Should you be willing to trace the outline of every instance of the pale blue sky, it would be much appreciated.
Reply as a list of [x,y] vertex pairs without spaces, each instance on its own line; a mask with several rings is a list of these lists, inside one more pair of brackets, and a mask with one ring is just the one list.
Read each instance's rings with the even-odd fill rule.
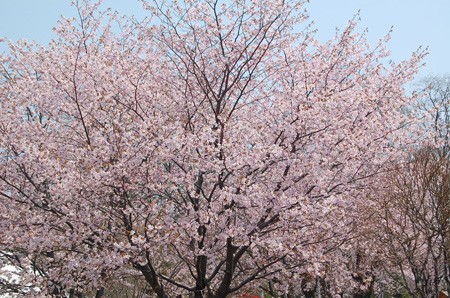
[[[388,32],[391,26],[395,27],[388,47],[395,61],[400,61],[406,58],[421,45],[429,47],[430,54],[426,61],[427,67],[420,72],[420,77],[432,74],[437,75],[450,73],[450,0],[312,0],[306,7],[315,23],[315,27],[319,30],[318,38],[324,40],[332,37],[336,27],[342,28],[352,16],[360,10],[361,21],[359,29],[369,28],[369,41],[373,44]],[[74,15],[74,10],[70,6],[70,0],[0,0],[0,37],[7,37],[15,40],[24,38],[42,43],[48,42],[53,36],[52,29],[61,15],[70,16]],[[143,13],[138,0],[104,0],[102,5],[116,9],[121,13],[132,14],[142,17]],[[0,51],[4,51],[5,47],[0,44]]]

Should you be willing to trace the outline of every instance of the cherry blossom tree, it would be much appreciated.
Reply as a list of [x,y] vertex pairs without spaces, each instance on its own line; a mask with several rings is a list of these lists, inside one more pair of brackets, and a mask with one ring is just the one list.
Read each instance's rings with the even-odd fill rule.
[[0,104],[0,237],[1,265],[13,265],[21,278],[3,283],[2,290],[25,295],[63,297],[103,296],[112,280],[140,275],[157,297],[173,297],[190,293],[195,297],[225,297],[242,290],[273,285],[278,292],[288,291],[291,282],[324,275],[337,256],[342,257],[337,251],[353,237],[356,209],[366,197],[367,184],[382,171],[386,162],[396,158],[399,148],[410,136],[402,129],[413,121],[400,112],[410,101],[401,88],[416,72],[424,53],[419,50],[410,60],[398,64],[386,62],[385,37],[374,49],[369,46],[363,34],[355,33],[356,22],[352,21],[330,41],[323,43],[316,40],[308,23],[303,1],[187,0],[143,3],[149,17],[141,22],[99,9],[99,2],[74,1],[80,19],[62,19],[55,31],[58,36],[45,47],[23,41],[18,44],[10,44],[10,54],[0,57]]

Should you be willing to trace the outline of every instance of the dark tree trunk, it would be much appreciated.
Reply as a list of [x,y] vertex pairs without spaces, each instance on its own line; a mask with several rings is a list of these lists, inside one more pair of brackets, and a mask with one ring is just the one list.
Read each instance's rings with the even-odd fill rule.
[[136,268],[144,275],[145,279],[147,282],[151,287],[156,294],[158,298],[168,298],[158,280],[157,274],[156,273],[153,267],[149,264],[141,265],[137,263],[133,265]]
[[104,289],[105,291],[104,287],[102,287],[98,290],[97,291],[95,297],[96,298],[102,298],[104,294]]

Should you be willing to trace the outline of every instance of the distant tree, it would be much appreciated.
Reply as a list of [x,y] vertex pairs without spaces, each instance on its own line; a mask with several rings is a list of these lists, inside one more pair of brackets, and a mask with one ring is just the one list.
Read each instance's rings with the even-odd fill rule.
[[[345,256],[335,252],[353,238],[355,208],[367,198],[366,187],[399,152],[393,144],[399,146],[410,137],[403,129],[410,120],[400,110],[411,102],[401,88],[415,73],[424,53],[418,52],[407,62],[388,65],[381,63],[387,55],[382,40],[376,49],[371,49],[361,34],[354,33],[353,21],[330,42],[319,43],[303,23],[307,17],[303,10],[304,1],[275,0],[247,1],[187,1],[144,2],[150,18],[140,23],[98,10],[99,2],[75,1],[80,16],[79,20],[63,19],[55,30],[59,36],[46,47],[25,43],[11,44],[11,53],[0,58],[0,248],[2,265],[13,265],[21,278],[1,284],[2,290],[30,296],[77,297],[105,295],[105,287],[115,280],[138,274],[145,280],[153,295],[163,298],[189,294],[195,297],[223,297],[272,282],[278,292],[287,292],[292,281],[324,277],[336,257]],[[337,284],[353,272],[343,271],[336,275]]]
[[440,289],[448,289],[450,278],[449,272],[450,232],[450,161],[440,150],[433,148],[423,148],[412,155],[411,159],[406,161],[395,170],[387,174],[384,180],[380,182],[381,191],[375,194],[375,204],[371,205],[374,223],[378,223],[378,226],[374,225],[372,235],[376,234],[375,240],[384,251],[383,265],[388,274],[396,281],[400,281],[401,285],[414,297],[437,297]]
[[438,143],[438,145],[441,149],[441,153],[445,155],[450,155],[450,75],[446,76],[430,76],[420,80],[417,84],[417,91],[421,95],[418,102],[418,108],[425,120],[424,122],[428,131],[432,133],[434,138]]

